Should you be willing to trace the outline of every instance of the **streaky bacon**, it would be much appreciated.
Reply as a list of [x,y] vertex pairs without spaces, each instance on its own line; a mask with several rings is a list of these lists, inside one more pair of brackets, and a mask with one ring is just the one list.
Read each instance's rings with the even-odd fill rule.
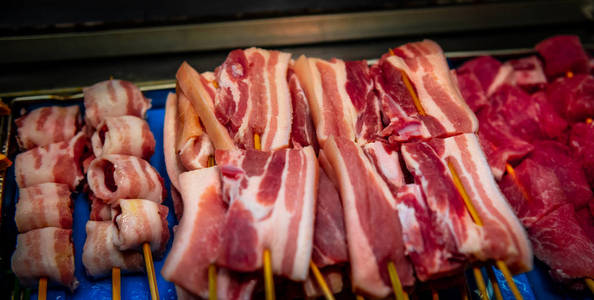
[[160,204],[166,196],[166,191],[164,185],[163,180],[157,171],[145,160],[132,156],[112,154],[95,159],[90,166],[87,175],[87,180],[90,188],[96,197],[113,206],[120,199],[134,198],[151,200]]
[[268,151],[288,147],[291,128],[292,109],[291,104],[291,97],[286,79],[288,66],[291,54],[277,51],[271,51],[255,48],[250,48],[245,50],[238,49],[230,52],[224,63],[215,70],[215,74],[218,85],[215,101],[215,110],[218,121],[226,127],[236,144],[242,149],[254,149],[254,134],[258,134],[261,138],[261,150]]
[[392,192],[395,196],[400,187],[404,186],[405,182],[404,175],[400,163],[398,152],[398,148],[383,142],[376,141],[378,142],[369,143],[363,146],[363,150],[369,159],[374,165]]
[[17,246],[11,258],[11,268],[19,280],[20,284],[30,287],[37,287],[40,277],[47,277],[50,282],[55,282],[67,287],[72,291],[76,289],[79,283],[74,274],[75,269],[74,260],[74,248],[71,238],[72,230],[52,227],[45,227],[17,235]]
[[137,251],[121,251],[115,247],[113,242],[116,237],[117,229],[114,223],[110,220],[104,221],[97,221],[89,220],[86,225],[86,240],[83,248],[82,257],[82,261],[88,276],[95,278],[106,277],[111,275],[112,268],[116,267],[121,269],[123,273],[132,272],[142,272],[144,269],[144,259],[141,253]]
[[149,200],[139,199],[120,199],[112,214],[113,222],[116,226],[117,230],[117,234],[114,238],[113,243],[120,251],[141,249],[143,243],[149,243],[152,252],[159,256],[163,254],[170,237],[167,220],[168,207]]
[[324,147],[324,152],[334,169],[339,180],[340,192],[344,210],[347,241],[351,271],[352,286],[357,291],[379,298],[387,296],[392,291],[388,271],[388,263],[393,262],[396,267],[399,278],[403,286],[411,286],[414,282],[412,266],[405,256],[405,247],[402,238],[402,229],[398,217],[397,204],[388,186],[365,155],[362,149],[352,141],[338,137],[330,137]]
[[241,272],[255,271],[262,267],[262,254],[265,249],[270,249],[272,270],[274,274],[285,276],[293,280],[302,281],[307,277],[313,243],[314,211],[318,180],[318,165],[313,148],[309,146],[301,149],[287,149],[265,152],[250,150],[216,151],[216,160],[220,168],[223,180],[223,194],[230,206],[222,234],[222,242],[220,255],[217,260],[218,265]]
[[194,294],[204,298],[208,298],[208,271],[209,265],[215,262],[218,257],[227,208],[227,204],[223,202],[221,191],[221,181],[218,167],[211,167],[182,173],[179,177],[180,183],[180,191],[183,202],[184,212],[176,229],[172,247],[166,259],[161,272],[163,278],[170,281]]
[[85,117],[87,124],[95,128],[107,117],[113,117],[127,115],[131,115],[144,118],[146,112],[151,106],[151,100],[143,96],[141,91],[135,85],[130,82],[122,80],[108,80],[97,83],[92,86],[83,89],[85,110]]
[[73,221],[72,212],[72,204],[71,193],[68,185],[56,183],[43,183],[36,185],[19,189],[19,199],[16,205],[15,217],[15,221],[19,232],[26,232],[35,229],[46,227],[54,227],[68,229],[72,228]]
[[93,150],[95,157],[99,157],[109,154],[120,154],[136,156],[148,160],[153,155],[156,142],[148,124],[145,120],[134,116],[120,116],[118,117],[106,117],[97,127],[97,129],[91,138]]
[[37,184],[51,182],[67,184],[71,190],[75,189],[84,177],[82,171],[81,160],[86,147],[88,147],[88,140],[84,133],[80,132],[68,141],[59,142],[35,148],[21,153],[16,156],[15,163],[15,176],[19,187],[23,188]]
[[[407,167],[415,177],[416,183],[420,185],[426,197],[428,206],[435,215],[439,224],[443,224],[453,235],[459,252],[471,258],[484,261],[490,259],[503,260],[513,273],[532,269],[532,252],[526,233],[495,182],[475,134],[464,134],[444,139],[433,139],[427,142],[412,143],[403,145],[402,150]],[[473,222],[460,193],[456,188],[450,166],[455,170],[468,196],[483,224],[479,226]]]
[[94,196],[93,192],[89,192],[88,197],[91,204],[91,209],[89,217],[89,220],[96,221],[112,221],[111,214],[111,206],[107,204],[102,200]]
[[252,299],[258,280],[255,274],[248,274],[246,275],[233,273],[226,269],[222,268],[217,271],[217,298],[224,300],[226,299],[231,300],[248,300]]
[[17,141],[21,149],[30,149],[35,147],[48,145],[54,143],[70,140],[77,132],[81,124],[80,109],[78,105],[70,106],[54,106],[42,107],[31,111],[15,120],[17,127]]
[[290,139],[290,145],[292,148],[299,147],[303,147],[311,145],[318,154],[319,148],[318,142],[315,134],[315,130],[310,112],[309,103],[304,90],[294,70],[293,62],[291,63],[287,72],[287,79],[291,97],[292,110],[293,114],[292,119],[292,123]]

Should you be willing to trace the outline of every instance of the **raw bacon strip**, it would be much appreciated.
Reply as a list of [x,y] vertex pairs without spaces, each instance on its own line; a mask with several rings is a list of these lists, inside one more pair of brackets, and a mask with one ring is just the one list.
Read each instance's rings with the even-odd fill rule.
[[107,204],[102,200],[96,197],[91,193],[88,196],[91,203],[91,209],[89,219],[93,221],[112,221],[111,214],[111,206]]
[[217,260],[218,265],[241,272],[255,271],[262,267],[262,254],[265,248],[270,250],[272,270],[274,274],[285,276],[296,281],[303,281],[307,277],[313,244],[314,210],[318,179],[318,165],[313,148],[309,146],[301,149],[281,150],[270,152],[263,152],[251,150],[216,151],[216,160],[220,168],[223,179],[223,192],[230,205],[222,234],[222,242],[220,255]]
[[212,105],[214,101],[209,87],[203,83],[204,78],[185,61],[177,71],[176,77],[179,88],[189,99],[200,118],[213,144],[216,149],[235,149],[234,143],[226,129],[218,120]]
[[271,51],[255,48],[250,48],[245,50],[238,49],[230,52],[224,63],[215,70],[216,79],[219,86],[215,100],[215,110],[218,121],[226,127],[236,144],[242,149],[253,149],[254,133],[261,136],[261,150],[268,151],[288,147],[291,128],[291,97],[286,79],[288,66],[291,54],[277,51]]
[[440,47],[434,41],[427,40],[420,42],[406,44],[393,50],[395,55],[384,56],[381,61],[389,65],[382,68],[386,74],[386,69],[392,69],[392,77],[401,72],[405,72],[416,91],[420,104],[427,116],[421,119],[433,137],[440,136],[448,136],[461,133],[472,133],[478,131],[478,122],[472,111],[467,105],[451,76],[445,57]]
[[166,196],[163,180],[155,169],[146,161],[133,156],[111,154],[95,159],[90,166],[87,175],[87,180],[90,188],[96,197],[113,206],[120,199],[132,198],[145,199],[161,203]]
[[214,154],[214,149],[209,137],[203,130],[198,116],[188,98],[182,93],[178,96],[177,103],[177,112],[176,149],[181,163],[187,170],[191,170],[208,167],[208,157]]
[[[427,203],[438,219],[440,224],[445,224],[453,235],[460,253],[483,261],[488,259],[503,260],[514,273],[532,269],[532,251],[525,232],[511,208],[497,186],[489,169],[486,159],[474,134],[464,134],[444,139],[433,139],[428,142],[408,144],[401,147],[406,164],[427,197]],[[476,225],[471,218],[459,193],[453,183],[450,166],[457,172],[462,184],[482,222],[483,226]]]
[[169,179],[174,187],[179,190],[180,188],[178,177],[181,173],[185,172],[186,170],[180,160],[176,149],[177,131],[177,116],[178,114],[177,95],[173,93],[169,93],[166,100],[163,133],[163,146],[165,165]]
[[83,89],[85,110],[85,117],[87,124],[95,128],[107,117],[113,117],[126,115],[130,115],[144,118],[146,112],[151,106],[151,100],[144,97],[139,89],[135,85],[130,82],[122,80],[108,80],[97,83],[92,86]]
[[116,239],[117,229],[113,222],[109,221],[91,221],[86,222],[86,233],[87,237],[83,248],[82,261],[88,275],[95,278],[110,276],[112,268],[117,267],[126,272],[142,272],[144,269],[144,259],[141,253],[134,251],[119,251],[112,242]]
[[15,160],[15,176],[19,187],[23,188],[37,184],[51,182],[67,184],[71,190],[75,189],[83,178],[81,162],[84,151],[88,144],[88,141],[84,133],[80,132],[70,140],[38,147],[22,153],[18,154]]
[[22,285],[32,287],[37,286],[39,278],[43,277],[47,277],[51,282],[55,282],[67,287],[72,291],[76,289],[79,283],[74,275],[75,266],[74,263],[74,250],[71,238],[72,230],[52,227],[46,227],[17,235],[17,247],[11,258],[11,268],[19,280]]
[[318,141],[322,146],[329,136],[338,136],[364,144],[376,137],[382,125],[379,113],[379,101],[373,90],[373,82],[370,71],[365,61],[357,61],[347,62],[337,59],[327,61],[315,58],[308,58],[301,56],[295,65],[295,71],[306,93],[312,113],[313,120],[315,125]]
[[17,141],[22,149],[30,149],[39,146],[43,146],[54,143],[70,140],[76,133],[81,124],[80,110],[78,105],[64,107],[60,106],[53,106],[38,108],[15,120],[18,132]]
[[320,268],[332,265],[343,263],[348,261],[348,257],[344,224],[344,219],[343,210],[339,194],[337,188],[330,180],[322,168],[319,172],[318,194],[317,197],[313,247],[312,257],[312,261]]
[[293,111],[290,143],[292,148],[298,147],[303,147],[311,145],[317,153],[319,149],[312,118],[310,112],[309,103],[306,95],[292,65],[291,64],[287,72],[287,80],[291,95],[292,113]]
[[127,250],[140,249],[143,243],[149,243],[151,247],[152,252],[160,255],[164,253],[170,235],[167,221],[168,207],[159,204],[149,200],[137,199],[122,199],[118,202],[119,206],[115,207],[115,213],[112,213],[113,220],[118,230],[117,235],[113,241],[114,245],[122,251]]
[[252,299],[258,281],[255,276],[251,275],[243,276],[229,272],[228,270],[222,268],[217,271],[217,298],[222,300],[226,299],[231,300],[248,300]]
[[356,291],[380,298],[385,297],[392,291],[388,273],[388,262],[395,264],[400,281],[404,286],[411,286],[414,282],[411,266],[404,254],[405,248],[402,238],[402,231],[395,200],[386,184],[362,151],[354,142],[343,138],[330,137],[324,147],[324,151],[336,172],[340,184],[340,192],[343,203],[352,282],[353,287]]
[[161,273],[163,278],[176,284],[191,292],[204,298],[208,298],[208,266],[215,262],[219,252],[227,206],[222,200],[220,176],[218,167],[212,167],[183,173],[179,177],[181,190],[180,191],[184,204],[184,213],[176,229],[172,247],[163,266]]
[[363,149],[370,160],[375,166],[378,172],[382,177],[392,192],[395,196],[400,187],[404,186],[405,182],[404,176],[400,164],[399,155],[398,157],[397,147],[381,142],[373,142],[363,146]]
[[98,126],[91,139],[95,157],[99,157],[110,154],[120,154],[136,156],[148,160],[153,155],[155,147],[155,140],[147,122],[144,120],[134,116],[122,116],[118,117],[106,117]]
[[71,193],[68,185],[55,183],[44,183],[24,188],[19,189],[19,199],[16,205],[15,220],[19,232],[23,233],[31,230],[46,227],[54,227],[68,229],[72,228],[73,221],[72,214],[72,201],[70,197]]

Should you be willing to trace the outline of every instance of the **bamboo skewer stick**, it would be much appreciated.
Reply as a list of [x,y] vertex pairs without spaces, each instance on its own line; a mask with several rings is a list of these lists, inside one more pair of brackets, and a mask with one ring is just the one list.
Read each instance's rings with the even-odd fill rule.
[[335,299],[326,282],[318,268],[313,261],[310,260],[310,268],[324,295],[326,299],[327,300],[333,300]]
[[585,281],[586,284],[590,290],[593,295],[594,293],[594,280],[591,278],[586,278]]
[[154,266],[152,255],[149,243],[144,243],[142,247],[144,255],[147,274],[151,295],[151,300],[159,300],[158,286],[157,285]]
[[[216,265],[212,264],[210,264],[208,269],[209,291],[209,300],[217,300],[217,294],[216,275],[217,271],[216,269]],[[213,155],[208,156],[208,167],[211,167],[215,165],[215,160]]]
[[116,267],[115,267],[113,268],[112,269],[112,299],[115,300],[120,300],[121,298],[121,287],[120,283],[121,281],[120,279],[121,275],[120,268]]
[[487,268],[487,273],[492,284],[493,289],[495,297],[496,300],[503,300],[503,297],[500,289],[495,277],[495,275],[491,267],[489,265]]
[[274,300],[275,298],[275,292],[273,278],[271,262],[270,251],[269,249],[265,249],[263,255],[264,272],[265,290],[265,296],[266,300]]
[[39,279],[38,290],[38,300],[46,300],[47,298],[47,285],[48,281],[47,277],[43,277]]
[[519,290],[513,280],[512,274],[511,273],[503,261],[499,260],[495,261],[496,265],[503,274],[515,298],[519,300],[523,299],[523,298]]
[[489,299],[484,279],[483,278],[481,270],[479,267],[473,267],[473,273],[476,280],[476,283],[479,289],[480,293],[480,298],[488,300]]
[[394,263],[390,261],[387,266],[390,279],[395,296],[396,300],[407,300],[408,296],[406,292],[404,291],[395,267]]
[[439,293],[436,289],[432,288],[431,287],[432,300],[439,300]]

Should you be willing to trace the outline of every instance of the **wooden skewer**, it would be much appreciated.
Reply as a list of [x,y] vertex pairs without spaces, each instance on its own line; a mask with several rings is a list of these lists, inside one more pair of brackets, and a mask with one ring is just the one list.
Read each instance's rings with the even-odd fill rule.
[[217,273],[216,267],[214,264],[210,264],[208,269],[209,283],[209,300],[217,300],[217,294],[216,275],[216,271]]
[[316,280],[324,295],[327,300],[333,300],[335,299],[326,282],[318,268],[313,261],[310,260],[310,268]]
[[567,79],[568,78],[572,78],[574,75],[572,71],[567,71],[566,74]]
[[591,278],[586,278],[585,280],[586,284],[590,290],[593,295],[594,293],[594,280]]
[[462,284],[459,288],[462,300],[468,300],[470,299],[467,285],[466,280],[467,279],[464,279]]
[[121,299],[121,292],[120,279],[121,275],[120,268],[116,267],[115,267],[113,268],[112,269],[112,298],[113,300],[117,300]]
[[432,288],[431,287],[432,300],[439,300],[439,293],[436,289]]
[[[467,193],[452,163],[448,161],[448,167],[453,178],[454,183],[458,191],[461,195],[464,200],[466,207],[474,221],[477,225],[482,226],[483,224]],[[503,261],[497,259],[496,263],[497,267],[501,270],[512,292],[517,300],[523,300],[522,296],[514,282],[511,273]]]
[[476,280],[476,283],[479,289],[480,293],[480,299],[484,299],[488,300],[489,299],[486,288],[485,282],[482,275],[481,269],[478,267],[473,267],[473,273]]
[[265,296],[266,300],[274,300],[275,298],[275,292],[273,278],[271,262],[270,251],[271,250],[265,249],[263,255],[264,272],[265,290]]
[[151,249],[149,243],[143,243],[143,247],[142,245],[144,255],[147,274],[151,295],[151,300],[159,300],[159,296],[157,284],[156,279],[154,266]]
[[[426,113],[420,102],[420,101],[406,73],[402,70],[400,70],[403,81],[407,89],[413,100],[413,102],[416,108],[418,113],[422,116],[426,116]],[[389,49],[389,55],[394,56],[395,54],[392,49]]]
[[395,265],[392,261],[390,261],[387,266],[388,270],[388,272],[392,286],[396,299],[397,300],[408,300],[408,294],[404,291],[397,272]]
[[47,298],[47,285],[48,279],[45,277],[43,277],[39,279],[38,290],[38,300],[46,300]]
[[493,287],[495,298],[497,300],[503,300],[503,297],[500,289],[494,274],[493,270],[489,265],[487,268],[487,273],[489,277]]
[[586,124],[591,124],[593,120],[592,118],[587,118],[586,120]]
[[356,300],[365,300],[365,298],[364,297],[360,295],[356,295]]

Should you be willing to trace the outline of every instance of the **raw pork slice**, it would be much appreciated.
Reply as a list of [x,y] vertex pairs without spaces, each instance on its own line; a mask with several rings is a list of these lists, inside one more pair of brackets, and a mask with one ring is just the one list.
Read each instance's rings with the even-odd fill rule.
[[19,232],[26,232],[35,229],[46,227],[54,227],[68,229],[72,228],[73,221],[72,214],[72,202],[70,189],[67,184],[49,183],[45,183],[19,189],[19,199],[16,205],[15,220]]
[[319,148],[311,115],[309,104],[307,97],[297,76],[292,65],[290,65],[287,74],[287,79],[291,95],[292,110],[293,114],[292,119],[291,135],[290,139],[292,148],[309,146],[310,144],[318,154]]
[[80,110],[77,104],[72,106],[53,106],[38,108],[15,120],[17,127],[17,141],[22,149],[30,149],[39,146],[43,146],[54,143],[70,140],[76,133],[81,125]]
[[130,82],[122,80],[108,80],[97,83],[92,86],[83,89],[85,110],[85,117],[87,124],[94,128],[98,126],[106,117],[113,117],[126,115],[130,115],[144,118],[146,112],[151,106],[151,100],[144,97],[139,89],[135,85]]
[[152,251],[159,256],[163,254],[170,237],[167,221],[168,208],[164,206],[149,200],[137,199],[121,199],[115,209],[112,217],[118,231],[116,236],[113,241],[114,245],[122,251],[127,250],[140,249],[143,243],[149,243]]
[[95,157],[99,157],[109,154],[120,154],[136,156],[148,160],[153,155],[155,147],[155,140],[147,122],[144,120],[134,116],[122,116],[118,117],[106,117],[104,121],[98,125],[97,129],[91,139]]

